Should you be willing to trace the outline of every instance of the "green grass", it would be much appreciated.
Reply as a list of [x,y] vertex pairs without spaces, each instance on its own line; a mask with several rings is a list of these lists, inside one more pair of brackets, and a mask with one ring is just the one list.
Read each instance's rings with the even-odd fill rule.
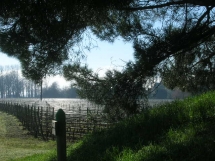
[[[215,92],[208,92],[208,93],[195,97],[186,99],[183,101],[177,101],[160,106],[152,109],[146,110],[142,113],[131,118],[124,120],[111,129],[93,133],[87,136],[76,144],[74,144],[68,148],[68,161],[161,161],[208,161],[215,160]],[[34,161],[38,160],[45,161],[52,161],[56,160],[56,152],[46,153],[42,155],[36,155],[24,159],[21,161]]]
[[22,126],[20,126],[20,122],[14,117],[5,113],[1,112],[0,113],[0,161],[6,161],[27,156],[31,156],[33,154],[37,154],[46,153],[53,149],[54,149],[56,143],[52,141],[53,142],[46,142],[36,139],[29,135],[27,135],[27,131],[24,131]]

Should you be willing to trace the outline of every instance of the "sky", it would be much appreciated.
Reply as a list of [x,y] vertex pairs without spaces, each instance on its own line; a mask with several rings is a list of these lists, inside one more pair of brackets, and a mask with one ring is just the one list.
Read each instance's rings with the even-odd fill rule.
[[[100,76],[104,75],[105,71],[109,69],[116,69],[120,70],[124,66],[126,62],[134,60],[133,55],[134,49],[133,51],[132,44],[130,43],[126,43],[119,39],[114,42],[115,43],[110,43],[96,40],[97,47],[92,49],[89,51],[85,51],[86,58],[80,62],[84,63],[82,64],[87,64],[89,68],[93,69],[93,71],[98,72]],[[0,66],[20,65],[19,61],[13,57],[9,57],[5,54],[0,52]],[[66,82],[65,79],[60,76],[56,76],[46,80],[48,85],[52,84],[56,80],[61,88],[69,86],[70,82]]]

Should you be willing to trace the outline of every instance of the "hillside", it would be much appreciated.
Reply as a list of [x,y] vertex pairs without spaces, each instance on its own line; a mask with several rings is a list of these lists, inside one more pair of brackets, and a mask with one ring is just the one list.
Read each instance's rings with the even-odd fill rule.
[[[111,129],[91,134],[86,137],[82,140],[68,148],[68,161],[156,161],[160,160],[171,161],[203,161],[215,160],[215,102],[215,92],[210,92],[199,96],[185,99],[184,101],[177,101],[159,106],[155,108],[146,110],[141,114],[121,122]],[[45,161],[53,161],[57,159],[51,154],[45,154],[37,155],[19,160],[20,161],[30,161],[42,160],[41,157]]]

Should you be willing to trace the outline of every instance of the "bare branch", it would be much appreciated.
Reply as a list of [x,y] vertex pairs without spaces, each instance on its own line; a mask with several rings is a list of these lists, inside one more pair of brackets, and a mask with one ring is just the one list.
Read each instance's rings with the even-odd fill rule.
[[172,1],[165,3],[163,3],[155,5],[148,5],[137,7],[121,8],[123,10],[132,11],[145,10],[156,9],[165,7],[174,6],[184,7],[180,5],[188,4],[192,5],[205,6],[213,6],[211,7],[215,6],[215,1],[213,0],[203,0],[205,1],[201,0],[179,0],[177,1]]
[[171,6],[176,5],[181,5],[186,3],[183,1],[178,1],[174,2],[173,0],[173,2],[169,2],[157,5],[152,5],[139,7],[127,8],[122,8],[122,10],[134,11],[143,10],[155,9],[160,8]]
[[[208,16],[209,13],[210,15],[210,11],[215,7],[211,6],[213,7],[207,7],[207,9],[204,14],[200,17],[196,25],[196,27],[198,27],[203,19],[207,16]],[[207,23],[209,23],[208,20]]]

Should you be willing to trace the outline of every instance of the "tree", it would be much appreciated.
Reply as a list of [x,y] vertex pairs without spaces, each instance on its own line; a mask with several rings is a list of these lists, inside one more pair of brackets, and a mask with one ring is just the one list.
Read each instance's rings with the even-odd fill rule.
[[[23,69],[25,69],[25,74],[31,78],[39,80],[42,74],[36,77],[38,72],[34,72],[33,69],[44,69],[45,73],[54,67],[60,64],[68,58],[68,49],[82,40],[84,31],[89,29],[101,39],[106,40],[113,41],[115,37],[119,35],[128,40],[134,39],[138,45],[145,45],[145,43],[153,42],[157,41],[157,45],[165,48],[169,43],[162,42],[158,37],[162,37],[164,33],[161,29],[168,28],[169,33],[173,31],[169,27],[181,29],[176,33],[173,32],[174,37],[180,38],[170,43],[172,47],[171,52],[177,52],[189,48],[211,36],[214,32],[215,28],[213,24],[214,19],[213,12],[214,1],[210,0],[174,0],[155,1],[153,0],[144,1],[136,0],[127,0],[123,1],[117,0],[104,1],[94,0],[83,0],[71,2],[65,0],[47,1],[36,1],[2,0],[2,4],[0,9],[1,25],[1,50],[9,55],[19,58],[22,63]],[[158,30],[152,26],[156,23],[166,23]],[[167,53],[165,54],[157,53],[156,57],[163,55],[163,60],[170,55]],[[145,41],[142,43],[137,40]],[[27,73],[33,73],[35,74],[26,74]],[[182,44],[178,42],[183,42]]]
[[52,83],[52,84],[49,88],[44,91],[44,97],[51,98],[60,98],[61,96],[60,95],[60,91],[61,93],[59,86],[57,82],[56,82]]
[[5,85],[4,84],[5,80],[4,77],[5,79],[4,74],[4,69],[1,65],[0,67],[0,73],[1,71],[0,80],[0,86],[1,98],[4,98],[5,97],[4,92],[5,94]]
[[11,98],[11,97],[15,98],[26,97],[33,98],[38,97],[37,90],[38,87],[37,87],[33,81],[24,79],[19,73],[20,68],[16,66],[6,66],[4,67],[0,66],[0,98]]
[[215,77],[214,73],[215,69],[215,53],[214,38],[209,41],[207,41],[201,44],[192,50],[188,52],[187,52],[183,55],[176,55],[168,59],[161,65],[160,70],[161,75],[165,84],[172,89],[176,87],[178,87],[182,90],[184,91],[188,91],[194,94],[196,94],[204,92],[215,89],[215,85],[214,81],[213,81]]
[[57,82],[53,82],[52,85],[43,89],[43,97],[46,98],[75,98],[77,97],[76,90],[73,88],[67,88],[69,87],[61,89],[58,84]]
[[[33,73],[34,67],[40,71],[45,67],[45,72],[53,67],[61,65],[69,57],[68,53],[69,49],[82,40],[85,31],[89,30],[99,38],[103,40],[113,41],[117,36],[121,36],[127,41],[132,41],[134,45],[136,59],[134,63],[129,62],[123,71],[108,71],[105,78],[101,79],[95,74],[87,68],[75,65],[69,65],[64,68],[65,76],[69,79],[75,78],[79,87],[81,95],[89,98],[98,102],[113,102],[108,106],[116,105],[117,109],[123,110],[126,114],[131,113],[137,113],[139,107],[136,102],[137,98],[144,97],[147,91],[149,80],[159,72],[162,65],[168,59],[177,55],[183,55],[190,52],[205,42],[211,42],[215,32],[214,19],[215,18],[214,11],[215,2],[211,0],[148,0],[144,1],[140,0],[113,0],[107,1],[93,0],[67,1],[63,0],[49,1],[34,1],[2,0],[2,4],[0,10],[1,24],[0,41],[1,50],[9,55],[18,57],[22,63],[23,68],[26,68],[27,73]],[[37,74],[29,74],[32,79],[41,78],[41,73],[39,72],[39,77],[34,78]],[[32,68],[28,68],[31,61],[36,63]],[[92,96],[87,92],[99,92]],[[103,101],[96,99],[102,97]],[[110,98],[118,98],[113,101]],[[74,76],[73,72],[79,75]]]
[[52,72],[54,67],[61,65],[63,61],[68,59],[68,49],[82,40],[83,32],[87,30],[87,27],[100,24],[104,22],[110,22],[108,15],[111,10],[122,5],[125,6],[131,1],[126,0],[124,1],[108,1],[104,2],[96,0],[91,0],[69,1],[65,0],[45,1],[30,1],[26,0],[22,1],[18,0],[1,0],[0,17],[1,33],[0,31],[1,51],[9,55],[17,57],[21,62],[24,76],[36,81],[40,81],[47,73]]
[[[125,10],[139,13],[138,17],[134,17],[139,21],[131,21],[134,19],[126,19],[125,22],[119,20],[118,26],[125,25],[116,31],[127,40],[134,39],[135,58],[136,58],[134,63],[128,62],[123,71],[119,72],[120,71],[107,72],[105,77],[101,79],[85,67],[77,67],[77,65],[66,66],[64,69],[65,76],[68,80],[75,79],[80,93],[82,97],[87,98],[98,103],[107,104],[113,102],[110,106],[110,108],[117,107],[125,112],[127,115],[138,112],[138,103],[136,100],[147,95],[147,85],[150,79],[160,73],[163,78],[164,76],[164,69],[171,65],[166,61],[171,60],[172,62],[173,57],[186,57],[187,53],[190,53],[190,57],[198,55],[198,47],[206,42],[213,43],[212,37],[213,37],[215,29],[214,22],[214,2],[210,1],[145,1],[139,1],[138,6],[125,8]],[[95,33],[101,38],[109,40],[108,39],[111,32],[99,30],[100,31]],[[169,77],[173,81],[184,83],[182,80],[176,80],[175,74]],[[204,59],[212,58],[212,53],[205,52],[206,57],[201,57]],[[178,60],[178,64],[183,64],[183,60],[187,58]],[[195,59],[194,63],[200,62],[203,60]],[[173,69],[180,71],[180,65]],[[204,75],[198,79],[202,80],[206,77]],[[181,73],[174,73],[179,77]],[[110,93],[110,89],[114,89],[114,92]],[[201,72],[207,75],[210,74],[207,72]],[[188,76],[193,75],[188,71]],[[165,79],[165,84],[167,84],[167,79]],[[186,64],[190,65],[191,61]],[[157,25],[153,24],[157,21]],[[169,73],[174,74],[170,70]],[[205,69],[208,67],[205,64]]]
[[61,98],[78,98],[78,96],[75,88],[73,87],[65,87],[67,88],[63,88],[61,91]]
[[[122,72],[117,71],[115,70],[107,72],[105,77],[101,78],[95,73],[91,70],[86,67],[83,67],[78,64],[74,65],[69,65],[64,67],[64,77],[71,81],[73,79],[77,81],[73,84],[77,89],[78,95],[82,98],[86,98],[91,101],[96,102],[94,103],[105,105],[105,111],[110,115],[111,119],[116,119],[118,120],[131,115],[137,113],[141,110],[141,106],[139,104],[138,99],[146,95],[146,90],[143,85],[147,82],[143,79],[136,79],[137,73],[133,73],[133,69],[129,70],[129,66]],[[131,64],[130,68],[133,66]]]

